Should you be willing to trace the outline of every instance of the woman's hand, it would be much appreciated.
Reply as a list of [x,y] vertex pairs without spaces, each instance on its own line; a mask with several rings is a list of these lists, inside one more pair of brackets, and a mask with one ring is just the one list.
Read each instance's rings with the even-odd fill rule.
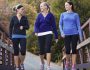
[[56,44],[58,41],[58,39],[55,39]]
[[80,42],[84,41],[83,40],[80,36]]
[[65,38],[65,35],[63,34],[60,35],[62,36],[60,37]]
[[38,34],[39,33],[35,33],[36,37]]
[[23,30],[23,26],[20,26],[20,30]]

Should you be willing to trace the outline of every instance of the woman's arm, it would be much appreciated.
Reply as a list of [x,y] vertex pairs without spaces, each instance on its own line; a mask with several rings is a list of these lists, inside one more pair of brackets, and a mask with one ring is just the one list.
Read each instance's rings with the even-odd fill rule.
[[62,38],[63,37],[65,36],[63,30],[63,14],[61,14],[59,22],[59,27],[61,34]]
[[25,17],[26,25],[22,27],[25,29],[28,30],[30,25],[29,24],[27,17]]
[[82,32],[80,24],[80,19],[78,14],[77,13],[76,18],[77,28],[79,33],[80,41],[84,40],[83,39]]
[[9,34],[10,40],[12,38],[12,34],[14,23],[13,18],[11,18],[9,29]]
[[53,32],[55,36],[55,39],[58,39],[58,32],[57,31],[55,18],[53,14],[52,13],[51,19],[51,23]]
[[39,13],[38,15],[35,22],[34,27],[34,32],[37,33],[38,33],[39,23]]

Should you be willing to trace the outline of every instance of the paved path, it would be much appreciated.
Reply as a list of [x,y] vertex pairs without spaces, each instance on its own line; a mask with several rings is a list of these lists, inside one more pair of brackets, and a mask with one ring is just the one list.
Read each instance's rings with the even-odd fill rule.
[[[27,52],[25,60],[24,64],[25,62],[25,70],[40,70],[40,58],[39,57],[28,52]],[[53,63],[51,63],[51,66],[52,70],[63,70],[62,67],[59,66]],[[45,66],[46,68],[46,65]],[[45,68],[45,70],[46,70],[46,69]]]

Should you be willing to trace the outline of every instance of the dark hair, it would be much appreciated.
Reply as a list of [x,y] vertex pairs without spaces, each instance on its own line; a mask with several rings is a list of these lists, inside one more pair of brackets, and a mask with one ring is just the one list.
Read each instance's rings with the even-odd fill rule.
[[24,6],[20,5],[16,8],[19,9],[23,7]]
[[21,8],[24,7],[20,4],[18,5],[16,5],[13,9],[13,11],[17,11],[16,10]]
[[74,8],[73,2],[69,1],[66,2],[70,5],[72,5],[72,9],[71,7],[72,11],[75,11]]

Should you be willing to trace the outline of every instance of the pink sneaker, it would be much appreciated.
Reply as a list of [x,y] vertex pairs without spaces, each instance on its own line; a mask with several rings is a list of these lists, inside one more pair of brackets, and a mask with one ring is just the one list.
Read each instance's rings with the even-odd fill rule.
[[66,62],[65,66],[65,70],[69,70],[69,62]]
[[44,64],[40,64],[40,70],[44,70]]
[[67,65],[65,65],[65,70],[69,70],[69,66]]
[[72,65],[72,69],[70,70],[76,70],[76,66],[74,65]]

